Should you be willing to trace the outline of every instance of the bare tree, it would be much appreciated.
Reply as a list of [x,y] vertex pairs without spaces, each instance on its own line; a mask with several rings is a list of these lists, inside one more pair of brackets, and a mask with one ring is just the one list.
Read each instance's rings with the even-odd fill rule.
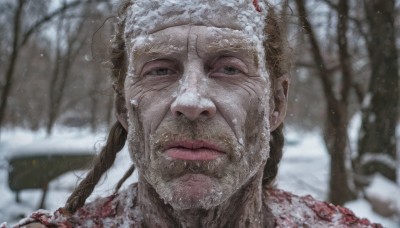
[[297,9],[300,21],[309,38],[311,49],[312,57],[316,67],[318,77],[321,83],[326,103],[326,117],[324,131],[324,139],[326,146],[331,158],[329,189],[329,200],[336,204],[342,204],[356,197],[352,185],[351,177],[349,173],[349,151],[347,127],[349,122],[348,103],[352,80],[351,65],[349,56],[347,43],[348,43],[346,34],[348,29],[348,13],[349,9],[347,0],[339,0],[337,5],[330,2],[336,11],[337,17],[337,34],[338,56],[340,63],[340,78],[339,82],[340,92],[335,92],[335,84],[333,80],[334,72],[329,69],[322,53],[320,45],[313,27],[308,19],[308,14],[304,0],[296,0]]
[[[55,121],[59,114],[64,95],[64,92],[70,76],[71,68],[86,40],[86,36],[80,36],[86,21],[85,17],[77,17],[76,28],[73,23],[66,21],[64,14],[61,14],[57,30],[56,51],[56,57],[54,63],[54,68],[49,85],[49,97],[48,120],[46,128],[47,133],[51,134]],[[88,11],[87,10],[88,4],[86,4],[82,14]],[[62,41],[65,45],[60,45]],[[65,28],[65,32],[61,30]]]
[[5,115],[8,100],[13,84],[13,77],[19,54],[21,49],[27,42],[33,33],[39,30],[44,25],[63,12],[80,4],[81,4],[81,1],[74,1],[64,5],[52,12],[44,16],[39,19],[24,32],[21,30],[23,19],[23,11],[25,6],[27,5],[28,1],[24,0],[18,0],[18,1],[14,10],[14,17],[12,21],[13,26],[12,37],[12,44],[10,58],[9,62],[6,68],[5,74],[4,85],[2,86],[2,90],[0,100],[0,127],[2,126]]
[[395,23],[395,0],[389,0],[384,1],[374,0],[368,0],[364,2],[365,14],[368,30],[366,37],[371,73],[369,85],[367,94],[364,98],[362,110],[362,124],[359,135],[358,148],[358,156],[356,161],[358,177],[357,184],[361,186],[368,184],[368,177],[373,174],[380,173],[396,183],[396,167],[397,169],[396,155],[397,149],[396,130],[399,106],[399,74],[398,57],[396,45],[396,39],[394,21]]
[[2,86],[2,90],[0,99],[0,126],[2,126],[2,122],[5,115],[5,111],[7,103],[8,96],[10,92],[12,84],[12,80],[18,55],[19,43],[21,38],[20,38],[22,19],[22,13],[24,6],[26,2],[25,0],[18,0],[17,7],[16,5],[13,22],[12,43],[12,50],[8,66],[5,75],[4,85]]

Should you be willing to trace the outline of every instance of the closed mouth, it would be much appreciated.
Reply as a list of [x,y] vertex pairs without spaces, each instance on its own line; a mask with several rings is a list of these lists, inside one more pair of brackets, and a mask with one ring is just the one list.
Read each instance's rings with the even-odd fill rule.
[[163,153],[168,157],[172,159],[182,160],[201,161],[205,161],[214,160],[220,157],[225,155],[225,152],[223,151],[217,146],[213,143],[208,142],[204,141],[190,140],[186,140],[182,141],[175,141],[167,144]]

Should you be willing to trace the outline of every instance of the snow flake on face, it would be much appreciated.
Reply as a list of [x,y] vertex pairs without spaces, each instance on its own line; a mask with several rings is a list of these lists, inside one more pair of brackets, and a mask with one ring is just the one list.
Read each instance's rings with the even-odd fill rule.
[[131,99],[130,102],[134,107],[137,107],[138,105],[138,101],[135,99]]
[[125,31],[125,38],[131,38],[135,38],[135,42],[146,42],[146,37],[137,38],[141,35],[147,35],[156,31],[170,27],[187,24],[188,25],[203,25],[215,27],[225,27],[243,31],[254,41],[260,41],[264,40],[264,23],[265,13],[260,13],[261,11],[266,12],[264,3],[257,1],[252,2],[248,1],[226,0],[220,0],[204,1],[200,0],[186,1],[167,0],[163,1],[147,0],[136,0],[127,12]]

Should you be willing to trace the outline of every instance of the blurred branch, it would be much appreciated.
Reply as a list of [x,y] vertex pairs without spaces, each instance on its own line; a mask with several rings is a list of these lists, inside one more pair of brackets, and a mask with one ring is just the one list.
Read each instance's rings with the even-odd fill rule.
[[311,45],[311,49],[313,57],[319,73],[318,74],[321,80],[323,88],[325,94],[328,99],[328,102],[335,102],[336,100],[332,89],[333,87],[332,83],[329,77],[330,75],[328,71],[324,60],[322,56],[320,47],[316,38],[314,31],[310,22],[308,19],[308,15],[305,8],[305,4],[304,0],[296,0],[297,7],[300,21],[303,27],[309,38]]
[[321,0],[333,9],[337,11],[338,11],[339,8],[337,4],[335,4],[329,0]]
[[77,0],[66,4],[65,4],[61,7],[53,12],[45,16],[38,21],[33,25],[24,33],[22,37],[22,41],[20,45],[20,47],[24,45],[28,40],[32,34],[42,26],[53,19],[55,17],[63,13],[67,10],[78,6],[83,3],[83,1]]
[[369,42],[369,37],[368,35],[364,30],[361,20],[357,18],[353,17],[350,16],[349,18],[355,25],[357,29],[360,34],[364,39],[367,45]]
[[350,91],[353,78],[352,71],[350,56],[348,49],[348,40],[347,36],[348,26],[348,20],[349,8],[347,0],[339,0],[337,12],[338,13],[337,34],[337,41],[339,49],[339,55],[340,67],[342,74],[342,79],[341,98],[343,102],[347,103]]
[[357,98],[357,100],[359,103],[361,105],[363,101],[365,93],[363,89],[361,84],[359,83],[353,82],[352,84],[352,88],[353,88],[356,94]]
[[6,71],[5,77],[5,81],[4,85],[2,89],[0,100],[0,127],[1,127],[5,116],[5,112],[7,104],[9,94],[11,90],[12,84],[12,77],[14,73],[16,63],[18,55],[18,45],[21,29],[22,21],[22,16],[23,8],[26,2],[25,0],[19,0],[17,7],[15,10],[13,25],[13,30],[12,37],[13,35],[12,48],[12,52],[10,57],[10,61]]
[[[295,65],[298,67],[308,68],[317,69],[317,67],[314,62],[307,62],[299,60],[295,62]],[[334,63],[336,64],[330,64],[333,66],[327,67],[327,72],[329,72],[329,74],[333,73],[341,68],[339,63]]]

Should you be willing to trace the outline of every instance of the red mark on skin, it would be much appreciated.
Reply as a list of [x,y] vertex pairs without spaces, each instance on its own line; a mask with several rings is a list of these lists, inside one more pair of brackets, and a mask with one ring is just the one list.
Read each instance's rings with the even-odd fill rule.
[[113,200],[115,197],[115,195],[112,195],[109,199],[103,206],[100,213],[102,217],[108,217],[114,215],[116,213],[115,209],[115,205],[113,205]]
[[260,8],[258,0],[253,0],[253,4],[257,12],[261,12],[261,6]]
[[383,228],[380,224],[376,224],[372,223],[367,219],[364,218],[360,219],[356,217],[354,213],[350,210],[346,208],[339,206],[336,207],[343,216],[342,219],[343,220],[345,224],[353,225],[357,225],[358,224],[363,225],[366,227]]
[[308,196],[304,197],[306,204],[315,212],[318,217],[324,220],[328,221],[332,221],[333,218],[336,213],[337,213],[334,206],[330,204],[324,202],[320,202],[316,201],[316,203],[311,196]]

